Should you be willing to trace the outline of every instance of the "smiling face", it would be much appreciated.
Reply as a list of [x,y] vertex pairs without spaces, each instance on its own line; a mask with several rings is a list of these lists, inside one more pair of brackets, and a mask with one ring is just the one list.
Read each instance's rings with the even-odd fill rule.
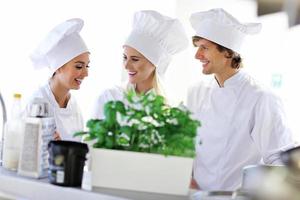
[[199,60],[202,64],[203,69],[202,70],[203,74],[210,74],[221,75],[229,70],[231,71],[233,69],[230,67],[231,59],[226,58],[226,53],[225,51],[221,52],[217,49],[217,45],[210,41],[205,39],[201,39],[199,40],[194,42],[195,46],[199,48],[198,49],[195,55],[195,58]]
[[65,64],[56,71],[54,76],[53,79],[58,81],[59,84],[64,88],[68,90],[73,89],[79,89],[81,84],[84,79],[84,78],[88,76],[88,70],[89,66],[88,65],[90,61],[89,58],[89,54],[90,53],[86,52],[74,58],[67,63]]
[[155,71],[155,66],[139,52],[133,48],[128,46],[124,46],[123,59],[123,64],[124,66],[127,71],[129,78],[129,82],[132,84],[136,84],[137,88],[144,88],[140,90],[143,90],[147,91],[147,89],[149,89],[153,87],[153,79]]

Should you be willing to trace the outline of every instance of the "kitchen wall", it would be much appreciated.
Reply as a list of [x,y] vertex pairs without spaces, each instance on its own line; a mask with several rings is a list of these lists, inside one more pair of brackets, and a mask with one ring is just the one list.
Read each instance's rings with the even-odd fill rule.
[[[270,88],[281,97],[285,108],[287,121],[297,141],[300,141],[300,126],[298,114],[300,110],[300,97],[297,93],[298,87],[297,81],[300,70],[299,50],[300,44],[300,25],[291,26],[289,14],[283,11],[292,5],[298,5],[300,2],[299,0],[281,0],[282,6],[280,9],[277,5],[279,12],[272,13],[266,11],[268,14],[257,16],[263,13],[266,3],[272,4],[273,0],[265,0],[262,6],[260,1],[248,0],[229,0],[225,1],[213,0],[177,0],[176,14],[184,23],[188,35],[195,34],[189,24],[188,17],[194,11],[204,10],[216,7],[222,7],[231,13],[243,22],[260,22],[263,26],[261,33],[254,36],[249,36],[242,50],[242,55],[244,66],[244,70],[247,71],[260,82],[264,85]],[[174,71],[170,70],[173,76],[166,76],[170,79],[176,77],[177,81],[174,81],[173,86],[178,87],[180,91],[184,91],[187,85],[199,80],[204,80],[208,77],[201,74],[201,69],[199,63],[195,59],[191,59],[194,55],[196,50],[191,46],[188,50],[183,53],[182,59],[176,62]],[[175,99],[178,90],[172,94]],[[180,71],[180,76],[174,76]],[[299,10],[297,15],[300,15]],[[184,82],[186,85],[182,85]]]
[[[132,16],[135,11],[142,9],[153,9],[174,17],[176,16],[183,22],[189,37],[194,34],[188,20],[190,13],[215,7],[223,7],[244,22],[251,21],[259,21],[263,23],[263,29],[261,35],[251,37],[245,46],[243,53],[245,69],[264,84],[268,86],[281,96],[286,107],[289,122],[296,137],[300,142],[300,126],[298,122],[299,98],[297,94],[297,81],[300,63],[297,52],[300,45],[300,27],[289,28],[288,23],[289,19],[286,13],[278,13],[257,17],[258,6],[255,0],[131,0],[87,0],[83,1],[77,0],[51,0],[46,1],[34,0],[11,0],[9,1],[1,1],[0,6],[1,35],[0,40],[1,69],[0,76],[0,90],[4,97],[9,111],[11,103],[13,92],[22,92],[24,99],[24,104],[34,89],[45,81],[49,75],[46,70],[42,71],[34,71],[28,57],[30,53],[49,30],[59,23],[69,18],[78,17],[84,19],[85,23],[82,34],[91,51],[91,60],[89,77],[85,79],[79,91],[74,91],[83,111],[85,120],[89,119],[94,100],[104,89],[120,82],[122,73],[122,45],[130,29]],[[180,102],[184,97],[187,87],[195,82],[207,79],[201,73],[199,62],[193,59],[195,50],[190,42],[189,48],[174,58],[167,72],[165,82],[175,103]]]
[[45,82],[49,75],[47,70],[34,71],[28,57],[30,53],[54,26],[70,18],[79,17],[85,21],[85,25],[81,33],[91,51],[89,77],[84,80],[80,90],[74,92],[81,104],[85,119],[89,118],[90,110],[94,100],[101,91],[108,87],[120,82],[122,65],[123,53],[122,45],[128,34],[131,27],[132,16],[135,11],[145,9],[152,9],[157,10],[167,15],[175,17],[175,6],[176,2],[172,0],[154,0],[150,1],[146,0],[111,0],[107,1],[87,0],[83,1],[75,0],[48,0],[44,1],[36,0],[14,0],[10,1],[1,1],[0,5],[1,9],[0,16],[1,24],[0,51],[1,59],[0,90],[3,94],[10,111],[12,97],[14,92],[22,92],[25,102],[34,90],[34,89]]

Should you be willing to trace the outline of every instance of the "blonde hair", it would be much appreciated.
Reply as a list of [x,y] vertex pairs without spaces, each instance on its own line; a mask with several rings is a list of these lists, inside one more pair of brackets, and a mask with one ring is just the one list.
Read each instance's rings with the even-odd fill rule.
[[[164,97],[165,99],[165,103],[168,103],[168,99],[165,89],[164,89],[161,77],[159,76],[156,69],[155,70],[153,77],[153,89],[155,93],[156,94]],[[133,90],[131,89],[135,90],[135,85],[128,82],[127,81],[126,90],[126,91]]]
[[165,88],[164,90],[163,85],[161,79],[157,73],[156,70],[153,77],[153,88],[155,92],[158,95],[162,95],[160,96],[166,97]]

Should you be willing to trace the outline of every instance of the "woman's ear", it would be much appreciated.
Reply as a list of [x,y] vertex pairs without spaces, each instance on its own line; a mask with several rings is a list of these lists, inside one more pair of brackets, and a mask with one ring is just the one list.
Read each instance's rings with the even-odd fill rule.
[[52,77],[53,79],[56,75],[57,76],[63,72],[62,68],[64,67],[61,67],[59,68],[53,73]]
[[65,67],[66,65],[65,63],[64,65],[58,68],[55,72],[57,75],[57,73],[61,73]]

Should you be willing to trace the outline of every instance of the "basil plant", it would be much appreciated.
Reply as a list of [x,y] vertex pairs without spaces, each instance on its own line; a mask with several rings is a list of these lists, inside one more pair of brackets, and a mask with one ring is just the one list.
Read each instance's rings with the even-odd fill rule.
[[94,141],[93,147],[97,148],[101,148],[152,153],[188,157],[195,157],[195,137],[197,133],[197,129],[200,125],[200,122],[191,118],[191,114],[182,104],[178,107],[171,107],[165,104],[164,98],[151,92],[146,94],[139,95],[132,91],[125,94],[126,98],[125,103],[121,101],[109,101],[104,106],[104,112],[105,118],[100,120],[98,119],[92,119],[87,122],[88,132],[76,132],[74,136],[83,136],[85,141]]

